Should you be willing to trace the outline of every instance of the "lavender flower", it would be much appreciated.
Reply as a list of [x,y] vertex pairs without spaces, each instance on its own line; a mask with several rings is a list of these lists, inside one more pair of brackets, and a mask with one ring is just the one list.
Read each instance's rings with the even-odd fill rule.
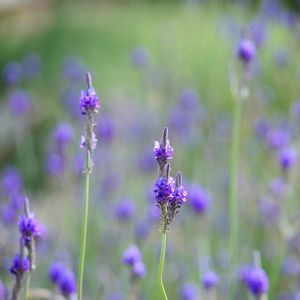
[[269,146],[273,149],[278,150],[283,148],[287,146],[290,140],[290,136],[286,129],[280,128],[274,128],[269,130],[267,136],[267,140],[266,140]]
[[268,292],[269,286],[269,281],[267,276],[264,270],[258,267],[256,267],[251,269],[247,277],[247,285],[250,292],[255,296],[259,296],[264,294]]
[[189,200],[190,205],[194,212],[201,215],[201,214],[205,213],[210,205],[211,201],[211,196],[209,192],[200,186],[194,185],[189,190]]
[[28,246],[32,241],[32,239],[40,235],[39,225],[38,224],[33,214],[29,214],[29,216],[21,216],[18,226],[19,226],[19,230],[25,246]]
[[40,73],[42,65],[41,57],[37,54],[29,54],[23,59],[22,64],[22,69],[24,76],[26,76],[29,78],[33,78],[37,76]]
[[117,205],[116,210],[116,215],[118,219],[122,221],[126,221],[130,219],[134,216],[135,212],[135,206],[132,200],[128,199],[124,199]]
[[286,171],[287,170],[294,166],[297,160],[297,152],[292,148],[287,148],[283,149],[279,152],[278,159],[280,165],[282,169]]
[[239,44],[237,52],[237,54],[240,60],[245,64],[249,64],[254,58],[256,54],[256,51],[255,46],[251,40],[246,39],[242,39]]
[[150,56],[147,50],[148,49],[146,49],[142,47],[137,47],[133,49],[131,55],[132,62],[138,67],[144,67],[148,65],[150,60]]
[[202,285],[204,289],[209,290],[213,289],[218,284],[219,280],[219,279],[216,273],[212,271],[207,271],[209,272],[204,273],[202,277]]
[[20,64],[14,61],[5,65],[3,72],[3,78],[5,83],[10,85],[15,84],[21,79],[21,68]]
[[57,124],[53,131],[53,137],[59,148],[60,149],[61,149],[66,145],[70,143],[74,136],[74,132],[73,129],[69,123],[64,122],[62,123]]
[[67,270],[65,270],[61,275],[59,279],[59,287],[60,289],[62,294],[66,297],[76,293],[77,291],[77,286],[76,279],[74,275],[71,271]]
[[182,300],[194,300],[198,299],[198,291],[197,286],[193,283],[188,282],[182,285],[180,293],[181,297]]
[[17,254],[14,259],[13,262],[12,267],[11,265],[10,271],[11,273],[18,277],[21,277],[22,275],[30,270],[30,262],[28,258],[26,257],[21,258],[19,254]]
[[9,96],[9,102],[10,110],[12,114],[18,116],[22,116],[27,115],[30,110],[31,107],[30,98],[26,91],[20,90],[15,90],[11,92]]
[[97,95],[95,91],[91,85],[91,82],[88,82],[88,87],[86,90],[82,90],[81,93],[80,102],[80,106],[82,115],[87,115],[93,113],[97,113],[100,105],[99,104],[98,96]]
[[63,274],[66,270],[65,266],[61,263],[55,263],[51,265],[49,269],[48,276],[52,283],[57,284],[60,282],[60,278],[61,278]]
[[135,278],[141,278],[145,277],[146,273],[146,268],[143,262],[142,261],[138,261],[134,263],[132,267],[132,274],[134,277]]
[[112,118],[105,116],[107,117],[102,117],[98,124],[97,132],[97,136],[99,136],[100,140],[106,142],[106,143],[110,143],[113,139],[115,135],[116,131],[116,126]]
[[136,262],[141,261],[141,254],[137,246],[133,245],[129,247],[124,251],[122,259],[123,263],[130,266],[133,266]]
[[65,159],[61,154],[57,153],[49,153],[46,159],[45,166],[46,170],[49,174],[50,175],[55,177],[60,175],[64,172],[65,168]]
[[21,189],[23,184],[21,175],[18,169],[13,167],[7,167],[2,174],[2,189],[5,194],[9,196],[14,194],[20,192]]

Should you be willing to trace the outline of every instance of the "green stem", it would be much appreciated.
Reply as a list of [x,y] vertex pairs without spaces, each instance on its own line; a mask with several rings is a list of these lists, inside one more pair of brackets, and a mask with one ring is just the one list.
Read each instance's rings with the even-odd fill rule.
[[[239,225],[238,212],[238,167],[239,159],[240,129],[241,125],[242,105],[240,99],[235,99],[234,110],[234,114],[232,134],[231,141],[230,166],[230,189],[229,193],[230,209],[230,229],[229,252],[231,265],[231,269],[234,270],[236,263],[236,259],[238,252],[238,239],[239,233],[238,229]],[[234,293],[234,284],[229,290],[229,299],[233,299]]]
[[89,151],[87,151],[86,162],[85,186],[85,199],[82,225],[81,236],[81,241],[80,256],[78,272],[78,279],[77,283],[78,287],[78,295],[77,299],[80,300],[82,299],[82,287],[83,277],[84,267],[85,257],[87,233],[88,212],[89,192],[89,183],[90,171],[91,159]]
[[27,275],[26,280],[24,291],[24,300],[27,300],[28,299],[28,295],[30,287],[30,274],[31,276],[30,271]]
[[165,259],[166,240],[166,232],[162,232],[162,240],[161,249],[159,266],[158,273],[158,280],[162,295],[164,300],[168,300],[167,294],[166,294],[163,282],[163,271]]

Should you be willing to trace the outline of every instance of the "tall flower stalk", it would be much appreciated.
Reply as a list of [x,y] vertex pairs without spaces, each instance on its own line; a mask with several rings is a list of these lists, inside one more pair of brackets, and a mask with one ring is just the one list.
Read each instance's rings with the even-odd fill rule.
[[186,200],[187,193],[182,183],[182,176],[180,171],[177,172],[175,181],[170,175],[170,165],[168,162],[173,157],[173,149],[169,142],[168,135],[168,130],[166,127],[163,131],[161,142],[156,141],[153,151],[158,163],[158,178],[154,186],[154,190],[156,201],[156,205],[160,208],[161,224],[162,238],[160,258],[158,272],[158,282],[161,293],[164,300],[168,299],[164,286],[163,279],[163,271],[164,267],[166,246],[167,232],[171,223],[172,223],[181,206]]
[[[236,258],[238,253],[239,235],[239,214],[238,191],[238,171],[240,151],[240,132],[242,117],[242,109],[244,101],[248,98],[249,94],[248,79],[249,81],[249,66],[256,53],[254,44],[250,40],[242,39],[238,48],[237,55],[242,63],[242,67],[240,79],[240,82],[233,81],[234,75],[229,73],[231,93],[234,99],[234,106],[233,123],[231,139],[230,162],[230,176],[229,199],[230,223],[229,253],[232,270],[236,265]],[[234,294],[234,286],[229,289],[229,299],[232,299]]]
[[99,104],[98,96],[92,86],[92,79],[90,73],[87,73],[86,77],[87,81],[87,89],[81,92],[80,103],[81,114],[86,116],[86,120],[85,135],[81,137],[80,147],[86,151],[85,166],[85,183],[84,204],[82,225],[81,234],[80,255],[79,260],[78,275],[78,279],[77,283],[78,287],[78,300],[82,300],[82,288],[84,268],[87,235],[88,213],[89,200],[90,178],[90,174],[92,173],[93,161],[93,152],[96,147],[97,141],[94,131],[95,126],[94,115],[98,112]]

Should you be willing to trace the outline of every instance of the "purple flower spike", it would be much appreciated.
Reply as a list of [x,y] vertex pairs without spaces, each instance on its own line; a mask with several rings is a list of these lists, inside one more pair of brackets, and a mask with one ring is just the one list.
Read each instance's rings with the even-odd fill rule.
[[23,216],[22,215],[18,225],[19,226],[19,230],[21,234],[21,237],[24,241],[25,246],[29,245],[32,239],[40,235],[39,225],[35,219],[33,214],[30,214],[29,217]]
[[174,181],[172,177],[171,176],[167,182],[167,179],[163,177],[160,178],[159,177],[154,186],[154,192],[156,200],[159,203],[163,203],[167,201],[172,196],[174,189]]
[[133,264],[132,268],[132,272],[133,276],[137,278],[141,278],[145,277],[146,273],[146,268],[143,262],[141,261],[137,261]]
[[247,277],[247,285],[250,292],[255,296],[259,296],[264,294],[268,291],[269,287],[269,281],[267,276],[264,270],[260,268],[252,268],[249,273]]
[[24,91],[22,90],[16,90],[12,92],[11,93],[9,97],[9,104],[10,110],[13,115],[19,116],[26,115],[29,113],[31,106],[29,95]]
[[4,82],[9,85],[16,84],[21,78],[21,66],[16,62],[10,62],[4,67],[3,74]]
[[82,90],[81,93],[80,102],[80,106],[82,115],[86,115],[90,113],[97,113],[100,106],[97,94],[96,93],[92,86],[91,80],[91,76],[88,72],[87,79],[88,87],[86,90]]
[[117,205],[116,210],[116,214],[117,218],[121,221],[125,221],[129,220],[134,216],[135,212],[135,206],[133,201],[129,199],[124,199]]
[[52,283],[57,284],[60,282],[60,279],[66,270],[65,266],[61,263],[55,263],[51,265],[49,269],[48,276]]
[[14,259],[13,263],[10,269],[10,272],[15,275],[18,276],[22,276],[22,274],[28,272],[30,268],[30,262],[28,258],[26,257],[22,258],[17,254]]
[[193,283],[187,282],[189,283],[185,283],[181,288],[180,295],[182,300],[194,300],[198,299],[198,291],[197,286]]
[[209,290],[213,289],[218,284],[219,280],[219,279],[216,273],[212,271],[209,271],[205,273],[202,278],[202,284],[204,289]]
[[141,261],[141,254],[137,246],[133,245],[129,247],[124,251],[122,259],[123,263],[127,265],[132,266],[137,262]]
[[250,40],[246,39],[242,39],[238,47],[237,54],[239,58],[243,63],[248,64],[253,60],[256,54],[256,49],[254,43]]
[[67,297],[77,292],[77,284],[76,279],[74,275],[71,271],[67,270],[66,271],[62,273],[60,278],[59,281],[59,287],[61,291],[62,294]]
[[280,165],[283,170],[287,170],[294,166],[297,161],[297,157],[298,157],[296,150],[292,148],[285,148],[279,152],[278,159]]

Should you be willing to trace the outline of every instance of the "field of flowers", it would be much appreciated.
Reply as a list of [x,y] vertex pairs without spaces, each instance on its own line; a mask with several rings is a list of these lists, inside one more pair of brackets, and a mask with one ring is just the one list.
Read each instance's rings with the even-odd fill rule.
[[266,0],[257,5],[235,4],[224,1],[185,1],[161,3],[103,4],[63,1],[28,4],[14,10],[0,12],[0,300],[34,299],[135,300],[224,300],[295,300],[300,299],[300,99],[300,16],[278,2]]

